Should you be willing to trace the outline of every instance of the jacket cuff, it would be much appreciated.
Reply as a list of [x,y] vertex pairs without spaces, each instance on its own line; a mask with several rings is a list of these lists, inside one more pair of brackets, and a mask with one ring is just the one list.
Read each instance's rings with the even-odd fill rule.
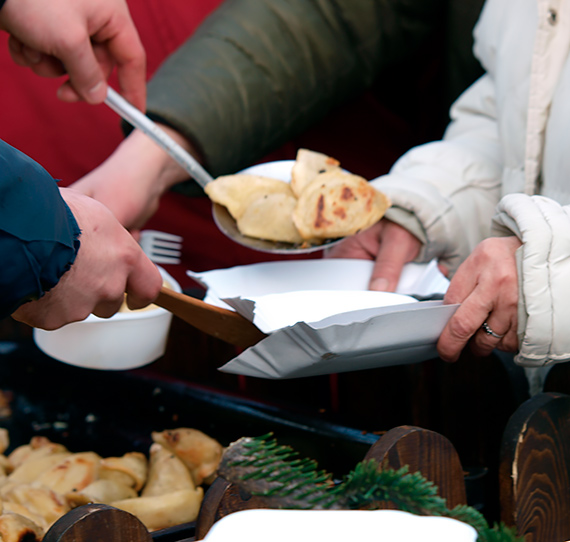
[[2,202],[2,211],[0,215],[0,252],[3,256],[0,278],[0,318],[9,315],[21,304],[40,297],[58,283],[63,274],[68,271],[75,260],[79,246],[80,229],[73,215],[61,196],[56,183],[49,173],[33,160],[0,140],[0,198]]
[[493,233],[497,235],[517,235],[523,244],[517,253],[519,280],[519,320],[518,324],[519,348],[515,361],[521,365],[535,367],[570,361],[570,336],[566,330],[570,317],[570,288],[568,280],[570,269],[570,207],[564,207],[549,198],[519,194],[511,194],[504,197],[497,206],[497,214],[493,220]]

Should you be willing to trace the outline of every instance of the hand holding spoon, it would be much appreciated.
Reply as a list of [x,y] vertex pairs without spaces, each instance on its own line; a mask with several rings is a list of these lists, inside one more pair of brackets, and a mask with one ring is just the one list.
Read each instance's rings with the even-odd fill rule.
[[[126,121],[144,133],[162,148],[203,188],[214,179],[198,162],[195,158],[177,143],[148,117],[128,102],[119,94],[109,86],[105,103]],[[223,233],[234,241],[242,245],[255,250],[269,253],[290,254],[290,255],[308,253],[324,249],[342,240],[338,239],[313,246],[300,246],[288,243],[269,241],[245,236],[240,233],[235,221],[222,205],[213,204],[213,214],[216,224]]]

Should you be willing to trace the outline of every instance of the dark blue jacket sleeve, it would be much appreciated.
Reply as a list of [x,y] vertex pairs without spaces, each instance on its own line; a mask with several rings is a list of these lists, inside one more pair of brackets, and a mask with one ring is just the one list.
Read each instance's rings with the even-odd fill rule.
[[60,195],[56,182],[39,164],[0,139],[0,318],[6,317],[26,301],[37,299],[54,286],[74,262],[79,246],[79,227],[70,210]]

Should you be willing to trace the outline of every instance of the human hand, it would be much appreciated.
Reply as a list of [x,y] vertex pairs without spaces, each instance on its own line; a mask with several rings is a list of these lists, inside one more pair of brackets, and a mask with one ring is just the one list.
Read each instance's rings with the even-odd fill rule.
[[[469,340],[473,351],[478,356],[488,356],[494,348],[515,353],[518,349],[517,327],[518,285],[517,269],[515,254],[521,243],[517,237],[511,237],[489,238],[481,242],[459,268],[451,281],[444,300],[446,304],[461,304],[441,334],[437,344],[438,353],[444,361],[452,362],[456,361]],[[503,336],[499,338],[487,333],[481,326],[485,321],[496,334]]]
[[134,239],[119,223],[108,209],[98,202],[71,189],[61,188],[61,193],[74,215],[81,229],[80,246],[75,262],[61,278],[58,284],[39,300],[25,303],[12,316],[17,320],[42,329],[56,329],[70,322],[83,320],[91,313],[104,318],[112,316],[121,306],[126,291],[128,307],[132,309],[141,308],[152,302],[156,297],[162,284],[162,278],[156,267],[146,256]]
[[421,242],[407,230],[397,224],[386,219],[382,219],[378,223],[362,232],[348,238],[341,243],[336,245],[326,252],[326,257],[335,258],[349,258],[366,259],[375,261],[369,285],[370,290],[389,291],[394,291],[397,286],[404,264],[413,261],[419,253],[421,246]]
[[69,79],[58,89],[58,96],[61,100],[70,102],[82,99],[89,103],[102,103],[106,97],[107,79],[116,65],[120,90],[126,99],[141,110],[145,110],[146,96],[146,59],[143,47],[129,12],[125,0],[52,0],[48,3],[40,0],[7,0],[0,12],[0,28],[10,33],[9,46],[11,57],[19,65],[31,68],[34,73],[46,77],[57,77],[68,73]]
[[[171,186],[188,179],[188,173],[172,159],[169,155],[144,133],[134,130],[117,148],[109,158],[90,173],[70,186],[74,189],[99,201],[109,208],[122,225],[133,233],[140,229],[158,208],[160,198]],[[166,126],[159,126],[187,151],[197,155],[189,143],[176,131]]]

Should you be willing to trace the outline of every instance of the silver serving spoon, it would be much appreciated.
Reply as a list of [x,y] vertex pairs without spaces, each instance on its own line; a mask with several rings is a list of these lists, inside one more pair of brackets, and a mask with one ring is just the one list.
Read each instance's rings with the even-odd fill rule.
[[[126,121],[144,133],[162,148],[203,188],[215,179],[197,162],[197,160],[169,136],[148,117],[132,105],[109,86],[105,103]],[[269,241],[245,236],[239,232],[235,219],[230,215],[225,207],[214,203],[213,208],[213,215],[215,223],[224,234],[234,241],[242,245],[255,250],[265,252],[291,255],[309,253],[325,249],[341,241],[342,239],[327,240],[320,245],[303,246],[290,243]]]

